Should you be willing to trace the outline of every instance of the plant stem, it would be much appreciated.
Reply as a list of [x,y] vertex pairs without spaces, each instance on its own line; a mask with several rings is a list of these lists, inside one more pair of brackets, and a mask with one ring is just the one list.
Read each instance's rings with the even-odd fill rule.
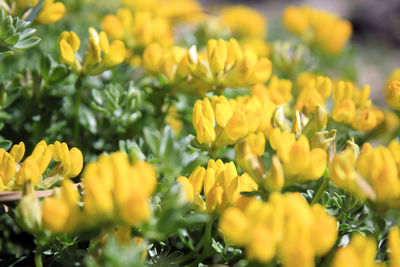
[[201,254],[198,258],[195,264],[196,267],[201,261],[202,261],[207,258],[212,244],[212,233],[213,219],[212,219],[206,224],[205,231],[203,238],[203,249]]
[[82,83],[83,77],[84,76],[80,75],[77,80],[75,84],[75,89],[76,93],[75,98],[75,108],[74,128],[74,133],[73,138],[74,136],[74,142],[76,147],[79,147],[80,143],[80,125],[79,120],[80,110],[82,95]]
[[320,186],[318,190],[311,203],[311,205],[317,203],[320,199],[322,194],[325,190],[327,187],[329,182],[329,178],[328,177],[324,177],[323,181]]
[[35,258],[34,256],[35,260],[35,266],[38,267],[43,267],[42,258],[42,249],[38,246],[36,247]]

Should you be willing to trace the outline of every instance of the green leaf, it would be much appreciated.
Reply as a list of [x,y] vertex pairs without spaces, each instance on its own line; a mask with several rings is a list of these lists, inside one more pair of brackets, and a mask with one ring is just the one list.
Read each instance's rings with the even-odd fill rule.
[[40,72],[45,81],[49,80],[48,79],[51,66],[51,60],[49,55],[43,55],[40,64]]
[[48,79],[49,84],[55,84],[65,79],[70,73],[68,69],[64,66],[57,66],[50,71],[50,75]]
[[153,129],[146,127],[143,130],[144,137],[147,144],[154,155],[157,156],[159,155],[159,150],[161,139],[160,133],[157,131]]
[[14,55],[14,52],[10,50],[2,52],[0,52],[0,55],[3,56],[10,56]]
[[11,105],[21,94],[21,88],[17,87],[7,92],[7,96],[6,100],[2,106],[3,109],[5,109]]
[[33,28],[28,28],[24,30],[23,30],[21,34],[20,35],[20,40],[24,40],[29,37],[33,35],[37,30]]
[[24,50],[31,48],[36,45],[41,41],[41,38],[37,37],[30,37],[30,38],[23,40],[19,42],[14,45],[14,48]]
[[13,45],[17,43],[20,39],[20,35],[21,34],[17,33],[12,36],[4,40],[4,42],[5,42],[10,45]]
[[0,137],[0,148],[4,149],[5,150],[9,150],[12,144],[12,141],[4,139],[5,138]]

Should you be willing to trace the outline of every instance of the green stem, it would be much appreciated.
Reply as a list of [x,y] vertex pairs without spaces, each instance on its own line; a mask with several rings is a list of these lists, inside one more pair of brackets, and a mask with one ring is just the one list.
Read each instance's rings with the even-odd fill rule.
[[35,260],[35,266],[38,267],[43,267],[42,258],[42,249],[38,246],[36,247],[35,258],[34,256]]
[[328,185],[329,181],[329,178],[324,176],[323,181],[318,190],[311,203],[311,205],[317,203],[320,199],[322,194],[326,189]]
[[74,113],[75,111],[74,128],[74,140],[75,146],[79,147],[80,143],[80,125],[79,121],[80,109],[82,97],[82,83],[83,77],[84,76],[80,75],[77,80],[75,84],[76,95],[75,96],[75,108]]
[[205,259],[209,256],[209,252],[211,248],[212,242],[212,233],[213,219],[212,219],[206,224],[205,231],[203,238],[203,249],[201,254],[195,264],[195,266],[196,266]]

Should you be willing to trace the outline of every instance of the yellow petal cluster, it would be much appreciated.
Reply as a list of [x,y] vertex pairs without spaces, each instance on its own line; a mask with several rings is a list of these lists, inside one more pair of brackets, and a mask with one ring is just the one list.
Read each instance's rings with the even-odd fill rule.
[[114,222],[121,222],[127,225],[134,226],[146,222],[151,216],[152,212],[148,198],[154,193],[157,183],[156,174],[152,166],[146,162],[137,162],[131,166],[127,155],[122,152],[115,152],[108,156],[104,155],[100,156],[97,162],[91,162],[85,168],[83,174],[83,186],[84,190],[83,203],[83,209],[79,208],[78,204],[79,196],[77,189],[72,187],[69,182],[64,182],[61,192],[58,196],[47,198],[43,204],[43,223],[45,227],[55,233],[66,232],[73,232],[82,230],[84,227],[78,223],[86,220],[85,227],[90,227],[99,223]]
[[41,24],[47,25],[58,21],[63,17],[66,11],[66,8],[64,4],[60,2],[55,2],[54,4],[54,0],[45,0],[42,4],[40,11],[35,18],[35,21]]
[[299,7],[289,6],[283,11],[283,23],[287,30],[296,35],[300,36],[305,42],[316,46],[326,53],[328,54],[335,55],[342,52],[352,34],[352,27],[349,21],[341,19],[336,15],[323,10],[313,8],[309,6],[304,5]]
[[306,136],[302,135],[296,140],[296,135],[293,133],[289,133],[285,131],[281,131],[279,128],[275,128],[269,137],[269,141],[272,148],[276,151],[278,156],[282,163],[285,175],[285,184],[292,184],[292,183],[310,180],[316,180],[322,177],[327,165],[327,154],[322,148],[315,148],[311,149],[309,142]]
[[350,244],[348,246],[337,249],[334,255],[331,265],[333,267],[374,267],[383,266],[375,262],[377,247],[375,240],[373,238],[364,236],[359,233],[357,233],[352,236]]
[[291,92],[292,88],[292,82],[289,80],[281,79],[274,75],[271,78],[268,85],[259,84],[255,85],[252,89],[252,95],[257,95],[263,98],[268,97],[274,104],[278,105],[282,105],[287,103],[291,101],[293,97]]
[[361,152],[357,159],[354,152],[349,149],[337,154],[333,159],[330,170],[332,181],[338,186],[348,190],[361,198],[369,198],[373,200],[383,208],[393,207],[397,207],[400,196],[400,178],[399,174],[400,160],[399,152],[400,144],[397,140],[393,140],[388,147],[380,146],[374,148],[368,143],[364,144]]
[[184,21],[185,22],[199,22],[203,20],[206,16],[200,4],[195,0],[123,0],[122,3],[125,6],[129,8],[133,11],[146,11],[158,16],[168,19],[172,23]]
[[181,47],[177,46],[169,47],[167,48],[162,46],[158,43],[152,43],[144,50],[142,58],[142,65],[150,74],[155,75],[164,75],[170,84],[174,85],[178,85],[188,79],[188,71],[184,65],[183,60],[187,53],[187,50]]
[[255,10],[245,6],[241,5],[227,7],[222,9],[220,16],[222,21],[229,29],[234,36],[239,38],[242,37],[251,37],[266,38],[267,32],[267,21],[264,15],[261,14]]
[[224,237],[237,246],[244,246],[248,258],[263,263],[267,263],[276,257],[285,267],[298,266],[314,266],[314,257],[326,255],[335,243],[338,233],[336,220],[326,213],[325,209],[318,204],[311,206],[297,193],[290,193],[282,194],[274,192],[270,196],[268,202],[264,202],[254,199],[242,207],[230,207],[223,212],[219,223],[219,227]]
[[117,11],[117,14],[110,14],[105,16],[102,20],[101,27],[112,40],[122,40],[129,49],[143,48],[152,43],[156,42],[163,46],[168,46],[173,44],[173,35],[171,26],[168,21],[161,17],[156,17],[150,13],[142,11],[133,13],[130,9],[122,8]]
[[388,256],[390,261],[389,264],[390,267],[395,267],[400,266],[400,233],[399,228],[398,226],[394,226],[389,230],[388,237]]
[[[35,17],[34,22],[40,24],[45,25],[57,22],[65,15],[66,9],[65,5],[61,2],[54,2],[54,0],[44,0],[42,3],[38,13],[37,13]],[[19,16],[25,19],[33,12],[33,8],[39,4],[39,0],[15,0],[11,1],[2,1],[2,7],[13,16]]]
[[78,202],[80,198],[78,191],[70,180],[64,180],[61,189],[58,193],[58,197],[50,197],[45,199],[42,206],[42,223],[45,228],[50,230],[55,233],[72,232],[78,227],[80,222],[81,218],[79,218],[80,209],[78,205]]
[[[229,206],[234,205],[239,202],[245,197],[240,194],[242,192],[250,192],[258,189],[257,183],[246,173],[238,175],[234,162],[224,163],[220,160],[209,160],[207,168],[199,166],[190,174],[189,178],[182,176],[177,179],[177,182],[181,184],[185,191],[186,195],[188,201],[193,201],[197,209],[206,211],[210,213],[220,213]],[[203,200],[201,194],[205,195]]]
[[297,98],[295,109],[307,115],[314,113],[318,104],[325,109],[325,101],[330,97],[332,90],[332,83],[331,79],[327,77],[314,75],[309,73],[302,73],[298,78],[298,87],[300,87],[300,91]]
[[13,146],[9,153],[3,149],[0,149],[0,191],[7,190],[20,190],[26,182],[30,181],[34,185],[44,183],[44,174],[48,168],[52,160],[59,163],[48,175],[47,179],[51,179],[51,177],[72,178],[78,176],[82,169],[83,163],[83,157],[81,151],[74,147],[70,150],[66,143],[61,143],[57,141],[53,144],[48,145],[43,139],[35,147],[32,153],[22,162],[25,152],[25,146],[23,142]]
[[187,55],[187,66],[190,73],[193,77],[201,80],[219,89],[227,87],[231,88],[235,88],[252,86],[258,83],[264,83],[270,77],[272,66],[270,61],[266,58],[259,58],[253,48],[249,46],[241,47],[236,40],[232,38],[228,41],[220,39],[210,39],[207,44],[206,54],[201,54],[197,52],[196,46],[192,46]]
[[272,113],[265,112],[266,107],[263,104],[257,97],[245,96],[229,100],[222,96],[214,96],[210,99],[205,97],[203,100],[197,100],[193,108],[193,124],[197,134],[197,139],[200,144],[213,145],[220,147],[236,143],[239,139],[246,136],[250,133],[259,131],[264,132],[268,130],[271,126],[267,116]]
[[89,44],[84,58],[82,62],[80,62],[76,54],[79,49],[80,43],[79,37],[73,32],[62,32],[59,37],[58,41],[60,48],[60,55],[61,53],[60,61],[65,64],[71,67],[72,71],[78,74],[93,75],[99,74],[118,65],[124,61],[126,54],[125,44],[119,40],[115,40],[110,43],[105,32],[100,32],[100,34],[93,28],[89,28]]
[[386,87],[385,90],[386,100],[390,107],[391,107],[397,110],[400,110],[400,79],[398,80],[394,80],[389,83]]
[[260,157],[264,154],[265,148],[265,136],[261,131],[256,133],[251,133],[245,138],[241,140],[235,144],[235,159],[240,167],[251,175],[251,177],[257,181],[261,181],[265,179],[265,168],[263,163]]
[[383,121],[384,117],[383,112],[373,105],[369,97],[371,88],[367,85],[360,90],[357,86],[351,82],[339,81],[334,86],[332,95],[334,106],[332,113],[332,117],[335,121],[349,124],[358,131],[368,131],[373,129]]

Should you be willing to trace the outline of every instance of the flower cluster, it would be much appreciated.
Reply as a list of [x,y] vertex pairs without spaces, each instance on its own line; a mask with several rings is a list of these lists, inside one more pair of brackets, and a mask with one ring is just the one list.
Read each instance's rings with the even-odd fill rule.
[[138,48],[143,48],[152,43],[156,42],[164,46],[172,45],[173,39],[172,29],[168,21],[161,17],[155,17],[150,13],[142,11],[133,13],[128,9],[124,8],[118,10],[116,15],[111,14],[106,16],[102,19],[101,27],[112,40],[123,40],[127,47],[131,49]]
[[[57,141],[53,144],[48,145],[43,139],[35,147],[32,153],[22,161],[25,154],[25,144],[22,142],[13,146],[9,152],[5,151],[4,149],[0,149],[0,191],[9,190],[20,190],[29,180],[32,185],[44,188],[49,187],[61,179],[66,179],[75,177],[81,172],[83,165],[83,157],[81,151],[74,147],[70,150],[66,143],[61,143]],[[52,161],[60,163],[53,168],[50,164]],[[51,170],[49,174],[48,170]]]
[[122,4],[133,11],[145,11],[155,15],[166,19],[172,22],[178,22],[182,21],[187,22],[198,22],[203,20],[205,16],[203,9],[200,5],[196,0],[123,0]]
[[[78,203],[80,198],[77,189],[73,187],[70,181],[64,181],[61,191],[57,196],[48,198],[44,201],[42,209],[43,215],[43,223],[44,227],[56,233],[67,232],[72,232],[83,230],[82,227],[92,227],[98,223],[103,222],[111,221],[133,226],[146,222],[151,217],[152,211],[148,199],[153,193],[157,184],[156,174],[152,166],[146,162],[137,162],[131,165],[126,154],[122,152],[116,152],[107,156],[103,155],[99,157],[98,161],[90,163],[85,167],[83,174],[83,186],[84,190],[83,203],[83,210]],[[86,221],[85,226],[80,223]]]
[[[224,163],[220,160],[210,160],[206,169],[203,167],[199,166],[190,174],[189,178],[182,176],[176,179],[183,187],[186,193],[186,197],[188,201],[193,201],[197,209],[202,210],[206,210],[210,213],[219,213],[228,207],[244,201],[242,201],[245,197],[240,194],[242,192],[250,192],[258,189],[257,184],[246,172],[239,176],[234,163],[232,162]],[[201,194],[202,192],[205,198],[202,198]]]
[[[61,2],[54,2],[54,0],[44,0],[38,13],[35,18],[35,22],[45,25],[57,22],[63,17],[66,11],[65,5]],[[18,16],[22,15],[23,18],[27,17],[33,12],[33,8],[39,4],[40,0],[24,0],[22,1],[8,1],[10,4],[7,3],[7,1],[2,1],[1,6],[9,13],[13,15]]]
[[283,17],[283,22],[286,28],[291,32],[301,37],[306,42],[316,46],[326,53],[334,55],[340,53],[344,48],[352,34],[352,27],[349,21],[340,19],[337,15],[307,6],[296,7],[290,6],[284,10]]
[[360,90],[353,84],[349,82],[338,81],[334,87],[332,95],[334,106],[332,113],[332,117],[335,121],[349,124],[354,128],[360,131],[368,131],[374,128],[383,121],[383,112],[379,109],[373,106],[369,98],[370,90],[370,86],[364,86],[362,90]]
[[270,123],[263,115],[270,114],[264,110],[269,107],[265,107],[256,97],[246,96],[228,100],[223,96],[215,96],[210,99],[205,97],[203,100],[197,100],[193,109],[193,122],[197,135],[197,139],[200,144],[213,145],[220,147],[236,143],[239,139],[246,136],[250,133],[258,131],[267,131],[271,127]]
[[296,137],[294,133],[289,133],[285,131],[275,128],[270,135],[269,140],[272,148],[276,151],[278,156],[282,163],[285,175],[285,184],[292,184],[292,183],[310,180],[318,180],[323,174],[327,165],[327,154],[322,148],[310,148],[309,140],[306,136],[302,135],[296,140]]
[[[369,237],[365,237],[358,233],[352,236],[351,241],[349,245],[345,247],[340,247],[335,253],[331,267],[348,266],[361,266],[367,266],[374,267],[383,266],[375,262],[377,247],[376,242],[373,238]],[[397,265],[392,265],[394,262],[389,266],[395,266]]]
[[385,88],[386,99],[388,104],[393,108],[399,111],[400,107],[400,69],[397,69],[392,72],[388,78]]
[[253,48],[248,46],[240,47],[236,39],[230,39],[230,41],[210,39],[207,44],[206,54],[198,53],[196,46],[192,46],[187,52],[183,48],[175,47],[163,49],[160,45],[152,44],[145,49],[143,56],[143,65],[150,73],[157,74],[164,74],[170,82],[182,81],[189,80],[191,84],[194,82],[197,87],[205,87],[198,94],[211,89],[222,91],[226,88],[236,88],[250,86],[267,81],[271,73],[271,62],[266,58],[259,58]]
[[348,148],[334,156],[330,169],[331,178],[334,183],[338,186],[348,190],[363,199],[368,198],[373,200],[384,209],[391,207],[398,207],[398,201],[400,197],[400,184],[399,169],[400,157],[399,153],[400,145],[399,141],[393,140],[388,147],[380,146],[374,148],[368,143],[364,144],[361,151],[358,156],[357,150]]
[[248,258],[264,263],[269,263],[275,256],[285,267],[294,266],[314,266],[314,258],[317,256],[322,256],[329,252],[336,240],[338,234],[337,229],[337,223],[335,219],[326,213],[323,207],[318,204],[311,206],[297,193],[288,193],[284,194],[276,193],[272,193],[269,198],[268,202],[264,202],[254,199],[245,204],[240,207],[231,207],[225,210],[220,219],[219,227],[224,237],[237,246],[244,246]]
[[102,32],[98,33],[94,28],[89,28],[89,45],[83,61],[80,61],[80,57],[75,53],[79,50],[80,44],[80,38],[73,32],[66,32],[61,33],[58,39],[58,44],[59,42],[61,56],[60,61],[65,64],[71,67],[72,71],[78,74],[93,75],[99,74],[118,65],[124,61],[126,53],[125,46],[122,41],[116,40],[110,44],[106,33]]

